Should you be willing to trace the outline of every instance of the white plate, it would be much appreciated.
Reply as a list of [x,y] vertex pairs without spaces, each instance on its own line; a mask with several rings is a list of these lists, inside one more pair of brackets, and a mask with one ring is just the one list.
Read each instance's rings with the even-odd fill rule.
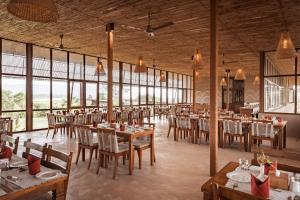
[[52,179],[57,177],[60,173],[55,171],[46,171],[44,172],[40,172],[37,174],[35,176],[40,179],[47,180]]
[[10,164],[9,166],[12,168],[15,168],[27,166],[28,164],[28,162],[26,161],[19,161],[11,163]]
[[228,178],[234,181],[245,183],[250,183],[251,181],[251,177],[250,173],[245,172],[233,171],[234,172],[230,172],[226,174],[227,178]]

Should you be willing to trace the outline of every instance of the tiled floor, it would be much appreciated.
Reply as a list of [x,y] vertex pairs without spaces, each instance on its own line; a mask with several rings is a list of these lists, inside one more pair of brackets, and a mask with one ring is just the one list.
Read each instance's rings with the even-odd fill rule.
[[[119,174],[117,180],[112,180],[112,165],[107,169],[102,169],[99,175],[96,175],[96,159],[92,163],[91,169],[87,170],[87,162],[80,162],[77,166],[75,163],[77,148],[76,140],[68,138],[63,135],[57,134],[52,141],[52,137],[46,138],[46,131],[17,134],[15,136],[20,136],[21,140],[20,145],[29,137],[34,142],[42,144],[46,142],[55,148],[65,152],[74,151],[73,161],[68,191],[67,199],[74,200],[87,200],[91,199],[112,200],[141,200],[139,199],[148,200],[156,199],[169,200],[197,200],[202,199],[201,186],[209,177],[209,148],[208,144],[200,144],[202,145],[191,144],[185,141],[174,142],[172,137],[167,138],[167,120],[157,121],[157,127],[155,135],[156,151],[156,165],[151,168],[149,160],[149,151],[144,151],[143,164],[143,169],[139,171],[136,159],[135,166],[134,175],[128,176],[128,163],[124,166],[120,163]],[[235,161],[242,157],[249,159],[253,158],[251,154],[240,151],[236,148],[219,149],[219,166],[220,168],[230,161]],[[299,149],[300,141],[296,141],[295,138],[288,138],[288,147],[292,148]],[[23,151],[21,146],[18,153]]]

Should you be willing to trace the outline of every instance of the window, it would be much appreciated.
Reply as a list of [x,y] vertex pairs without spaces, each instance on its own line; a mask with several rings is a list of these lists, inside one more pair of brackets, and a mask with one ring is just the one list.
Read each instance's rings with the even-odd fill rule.
[[97,60],[99,60],[95,57],[85,56],[85,80],[96,81],[98,81],[98,74],[96,72]]
[[150,68],[148,68],[148,85],[150,86],[154,86],[155,80],[154,73],[154,69]]
[[68,70],[67,57],[67,52],[63,51],[56,50],[52,50],[52,77],[57,78],[67,78],[68,73],[67,68]]
[[173,88],[168,88],[168,104],[173,104],[174,103],[173,100]]
[[106,107],[107,105],[107,83],[100,82],[99,87],[99,106],[102,107]]
[[149,105],[153,105],[154,103],[154,87],[148,87],[148,103]]
[[50,50],[51,49],[34,46],[33,47],[33,53],[32,74],[33,76],[50,77]]
[[162,87],[161,91],[162,89],[162,104],[167,104],[167,91],[165,87]]
[[131,81],[131,68],[130,64],[128,64],[124,63],[123,66],[123,73],[122,71],[123,75],[123,83],[129,83],[130,85]]
[[71,101],[70,103],[71,107],[82,107],[83,105],[82,98],[83,100],[83,84],[82,82],[72,81],[70,83],[70,101]]
[[[139,73],[134,73],[136,72],[132,71],[132,84],[139,84]],[[135,66],[134,65],[132,69],[134,70]]]
[[155,87],[155,104],[160,105],[161,103],[161,92],[160,87]]
[[107,69],[107,60],[105,59],[101,59],[101,63],[102,62],[105,73],[106,74],[102,74],[99,76],[99,80],[102,82],[107,82],[107,72],[108,74]]
[[52,82],[52,105],[53,109],[66,109],[67,107],[67,80],[53,79]]
[[155,70],[155,86],[160,86],[161,85],[160,78],[160,70]]
[[119,106],[120,105],[119,102],[119,95],[120,97],[119,92],[120,92],[119,89],[119,84],[113,84],[113,97],[112,95],[113,101],[113,106]]
[[171,88],[173,87],[173,72],[168,72],[168,87]]
[[144,105],[147,104],[147,87],[143,86],[141,86],[140,89],[140,102],[141,100],[140,104]]
[[132,92],[133,90],[132,95],[132,105],[139,105],[139,87],[136,85],[132,85]]
[[147,85],[147,73],[140,73],[140,85]]
[[32,87],[33,103],[33,108],[34,110],[45,109],[50,109],[50,79],[44,78],[33,78],[32,84],[33,88]]
[[118,83],[119,81],[120,75],[120,73],[119,68],[120,70],[119,66],[119,62],[115,62],[114,60],[113,65],[113,82]]
[[70,79],[74,79],[83,80],[84,78],[84,72],[83,59],[83,55],[71,53],[69,55],[70,59],[69,64],[69,77]]
[[86,106],[95,106],[93,107],[97,106],[97,83],[91,83],[87,82],[86,85]]
[[131,104],[131,92],[130,85],[126,84],[124,84],[123,87],[123,91],[122,95],[123,99],[121,100],[123,100],[122,104],[124,105],[122,106],[130,106]]

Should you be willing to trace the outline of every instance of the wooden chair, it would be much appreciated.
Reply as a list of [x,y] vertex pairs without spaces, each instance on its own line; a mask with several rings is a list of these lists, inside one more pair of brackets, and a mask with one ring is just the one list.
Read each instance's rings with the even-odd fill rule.
[[291,150],[287,149],[279,150],[268,147],[253,147],[250,152],[253,152],[254,157],[252,160],[252,164],[254,165],[258,165],[257,159],[259,154],[263,153],[261,152],[263,151],[265,155],[277,160],[277,168],[280,170],[292,172],[296,173],[300,173],[300,151]]
[[168,133],[167,137],[169,137],[172,127],[175,135],[176,124],[175,121],[176,120],[174,116],[173,117],[172,115],[168,117],[168,122],[169,128],[168,129]]
[[118,167],[118,163],[119,157],[123,156],[123,164],[125,164],[125,156],[129,156],[129,148],[128,144],[122,143],[118,143],[117,135],[116,134],[115,129],[103,128],[105,129],[99,128],[98,131],[97,136],[98,136],[99,156],[98,161],[97,174],[99,174],[100,166],[103,166],[104,161],[106,168],[109,157],[113,157],[115,161],[113,176],[113,179],[117,178],[116,177]]
[[9,118],[0,118],[0,135],[2,134],[6,134],[12,136],[12,120]]
[[246,134],[243,133],[242,128],[242,122],[240,121],[235,120],[235,121],[228,120],[224,120],[223,122],[223,126],[224,142],[225,144],[228,140],[228,144],[230,145],[232,141],[232,138],[237,137],[235,138],[239,138],[240,145],[240,149],[243,149],[246,139]]
[[209,126],[210,128],[209,123],[209,119],[207,118],[200,118],[199,121],[199,125],[198,123],[199,127],[198,126],[199,134],[199,142],[197,143],[201,144],[202,136],[203,134],[203,138],[204,136],[206,143],[209,139],[209,130],[210,130]]
[[[22,154],[22,157],[26,159],[28,158],[28,155],[33,155],[37,157],[41,158],[41,160],[45,160],[44,149],[45,148],[47,147],[47,143],[46,143],[43,145],[38,144],[31,142],[31,139],[28,139],[28,140],[24,142],[24,146],[25,150]],[[37,155],[36,153],[37,152],[41,155]],[[33,151],[35,152],[32,152]]]
[[[17,154],[18,147],[19,141],[19,137],[15,138],[14,138],[11,136],[4,134],[2,134],[1,137],[1,142],[5,143],[3,144],[5,145],[11,148],[12,148],[13,153],[16,154]],[[8,146],[7,144],[8,142]]]
[[192,132],[191,122],[189,117],[176,117],[176,124],[177,134],[176,138],[178,139],[180,134],[180,138],[183,139],[181,138],[185,139],[187,137],[190,142],[191,137],[190,136]]
[[213,200],[263,200],[265,199],[251,194],[250,194],[236,190],[222,186],[217,185],[219,184],[214,183],[213,182],[211,186],[212,188]]
[[278,137],[276,131],[275,131],[272,123],[258,122],[253,122],[251,125],[250,133],[251,133],[249,137],[250,143],[250,149],[251,151],[251,147],[256,143],[259,147],[263,140],[271,141],[270,142],[270,146],[274,148],[278,147],[277,146]]
[[92,113],[91,116],[91,121],[90,119],[92,125],[93,122],[96,122],[98,124],[102,122],[102,113],[100,112],[98,113]]
[[90,156],[89,160],[88,169],[90,169],[92,158],[92,157],[95,150],[95,156],[97,159],[98,149],[98,144],[96,138],[94,138],[89,126],[85,125],[74,125],[75,131],[77,134],[79,140],[78,143],[78,149],[76,161],[76,166],[78,163],[79,158],[81,151],[82,153],[82,160],[85,161],[85,149],[89,149],[90,151]]
[[[150,137],[146,136],[148,137],[143,137],[139,138],[133,142],[134,149],[136,150],[138,155],[139,161],[139,169],[142,169],[142,151],[151,148]],[[154,132],[155,128],[155,123],[145,123],[142,125],[149,125],[149,127],[153,129]],[[156,161],[155,154],[154,152],[154,162]],[[151,157],[151,154],[150,155]]]
[[51,113],[47,113],[48,125],[47,137],[46,135],[47,138],[50,130],[51,129],[53,128],[54,130],[52,138],[54,138],[55,134],[56,134],[58,129],[60,129],[60,130],[62,134],[62,128],[63,130],[66,126],[66,122],[57,122],[55,118],[55,115]]
[[[64,199],[66,199],[67,190],[68,186],[69,177],[71,168],[72,158],[73,153],[71,151],[70,154],[66,154],[51,148],[53,147],[50,144],[48,147],[44,148],[44,150],[45,160],[41,160],[41,164],[46,167],[49,168],[57,170],[59,170],[63,173],[67,174],[67,180],[66,180],[64,185],[65,189],[65,195]],[[56,195],[56,191],[53,191],[53,198],[51,199],[55,199]]]

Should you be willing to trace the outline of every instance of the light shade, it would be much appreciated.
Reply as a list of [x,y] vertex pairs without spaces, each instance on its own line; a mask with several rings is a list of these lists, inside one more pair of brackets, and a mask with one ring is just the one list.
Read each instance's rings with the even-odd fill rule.
[[20,18],[26,20],[37,22],[41,22],[45,23],[49,22],[53,22],[57,21],[58,17],[58,12],[54,1],[52,0],[11,0],[8,4],[7,8],[9,12],[15,16]]
[[147,72],[147,68],[146,67],[142,56],[139,56],[137,64],[134,70],[135,73],[145,73]]
[[224,77],[223,77],[220,82],[220,86],[227,86],[227,83]]
[[199,49],[196,49],[194,54],[192,58],[193,62],[193,66],[194,68],[198,68],[202,66],[203,66],[203,58],[201,53]]
[[95,75],[105,76],[106,74],[105,69],[104,71],[104,67],[101,61],[100,60],[97,64],[95,72]]
[[255,76],[253,83],[253,85],[259,85],[260,84],[260,80],[259,76]]
[[166,82],[166,77],[164,72],[162,72],[160,78],[160,82]]
[[238,69],[235,75],[235,78],[233,79],[238,80],[245,80],[246,78],[246,77],[242,69]]
[[200,78],[200,71],[198,70],[195,71],[195,76],[196,80],[199,80]]
[[290,36],[288,31],[281,33],[280,39],[277,48],[277,58],[280,59],[285,59],[294,58],[296,51]]

